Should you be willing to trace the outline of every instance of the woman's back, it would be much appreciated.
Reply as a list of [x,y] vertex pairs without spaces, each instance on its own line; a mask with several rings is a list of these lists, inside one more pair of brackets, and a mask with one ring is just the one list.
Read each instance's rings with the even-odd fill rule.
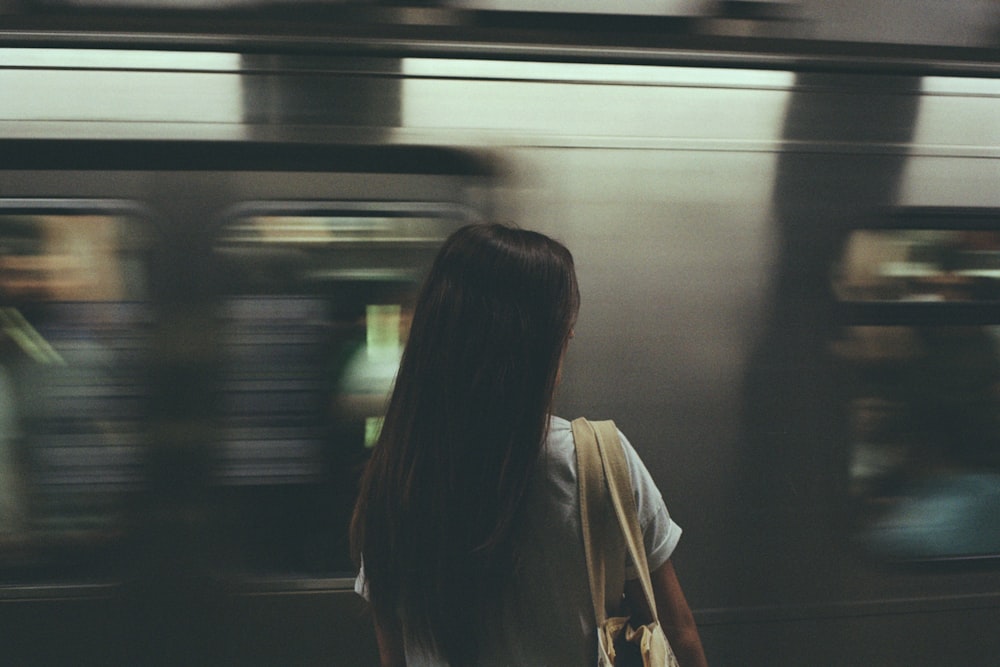
[[565,247],[544,235],[501,225],[469,225],[450,235],[439,252],[417,299],[409,335],[377,445],[364,474],[352,527],[352,543],[356,558],[364,557],[370,601],[378,628],[402,621],[407,636],[458,664],[478,664],[499,613],[498,601],[515,582],[527,496],[542,448],[561,361],[577,315],[579,296],[572,256]]
[[[575,450],[569,421],[554,416],[550,421],[547,439],[526,500],[526,519],[523,527],[520,564],[502,602],[502,614],[484,636],[484,644],[477,664],[485,667],[519,665],[566,667],[596,664],[594,618],[581,534]],[[626,439],[622,436],[651,567],[655,569],[668,559],[679,539],[681,530],[671,519],[649,474]],[[441,667],[448,663],[406,640],[406,664],[424,667]],[[609,581],[608,588],[620,597],[625,576],[624,543],[615,548],[622,575]],[[608,526],[617,533],[616,519],[610,515]]]

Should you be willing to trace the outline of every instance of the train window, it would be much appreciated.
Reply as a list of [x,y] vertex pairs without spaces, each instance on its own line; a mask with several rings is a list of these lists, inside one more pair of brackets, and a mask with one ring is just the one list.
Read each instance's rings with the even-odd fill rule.
[[129,208],[98,202],[33,202],[20,200],[0,202],[0,453],[0,581],[17,581],[106,574],[115,560],[107,556],[121,546],[130,496],[142,485],[143,417],[147,402],[140,377],[149,328],[143,276],[144,216]]
[[835,282],[838,295],[845,300],[868,301],[971,301],[1000,300],[1000,231],[964,230],[891,229],[887,230],[858,230],[850,235]]
[[352,570],[347,547],[347,525],[355,496],[358,473],[378,435],[385,404],[399,361],[416,290],[443,238],[471,217],[462,209],[420,204],[343,204],[257,205],[241,209],[222,226],[214,246],[221,271],[223,364],[220,373],[220,446],[213,477],[236,507],[238,551],[252,572],[328,574]]
[[880,556],[903,560],[977,559],[1000,557],[1000,309],[1000,233],[988,228],[991,216],[980,216],[966,229],[967,218],[957,215],[936,215],[932,225],[923,219],[911,219],[911,228],[856,230],[848,238],[833,282],[834,292],[843,304],[858,306],[835,349],[848,362],[850,385],[848,401],[851,437],[848,476],[850,493],[857,506],[863,543]]

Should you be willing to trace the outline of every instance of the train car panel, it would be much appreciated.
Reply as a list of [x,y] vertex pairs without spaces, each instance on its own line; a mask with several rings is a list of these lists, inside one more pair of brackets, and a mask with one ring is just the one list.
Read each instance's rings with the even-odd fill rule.
[[[571,52],[560,63],[527,49],[506,63],[481,44],[438,59],[395,43],[380,54],[351,57],[281,48],[194,53],[4,50],[0,77],[26,94],[0,103],[0,223],[23,202],[111,202],[97,219],[65,218],[54,226],[80,257],[100,239],[117,239],[88,303],[143,304],[109,329],[141,370],[134,395],[148,395],[147,414],[110,433],[139,444],[86,449],[86,460],[64,456],[54,471],[88,493],[116,479],[129,481],[128,519],[111,569],[47,569],[38,549],[1,573],[0,615],[26,639],[13,650],[24,664],[130,662],[169,664],[372,664],[372,633],[354,593],[343,534],[357,470],[378,428],[378,414],[405,330],[407,308],[423,266],[448,230],[465,221],[501,218],[566,240],[578,261],[584,303],[556,407],[563,416],[614,417],[640,452],[686,533],[676,560],[713,664],[990,664],[1000,599],[994,546],[962,546],[956,535],[991,536],[996,468],[992,421],[996,417],[995,287],[999,160],[994,69],[980,63],[980,76],[941,76],[948,62],[885,66],[876,60],[814,61],[718,58],[663,54]],[[914,446],[913,431],[975,446],[975,461]],[[137,202],[153,233],[134,236],[117,202]],[[920,525],[922,552],[881,539]],[[100,385],[97,372],[82,365],[89,383],[71,385],[74,401]],[[141,466],[113,468],[124,451],[139,451]],[[918,496],[905,484],[928,480],[936,495]],[[41,627],[48,613],[66,621],[59,632]],[[8,565],[19,552],[6,541],[0,555]],[[923,518],[889,517],[911,506]],[[269,628],[291,641],[281,646],[267,638]],[[95,485],[85,466],[104,466]],[[86,400],[62,412],[82,417]],[[24,254],[7,243],[3,261]],[[57,351],[65,340],[41,335]]]

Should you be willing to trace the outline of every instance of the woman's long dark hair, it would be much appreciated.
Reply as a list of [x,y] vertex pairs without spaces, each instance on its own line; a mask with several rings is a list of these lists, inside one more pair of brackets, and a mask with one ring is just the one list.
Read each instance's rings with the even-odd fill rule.
[[572,256],[565,247],[542,234],[500,225],[471,225],[454,232],[441,249],[418,297],[411,329],[380,436],[362,480],[351,531],[353,555],[364,563],[369,599],[377,622],[388,628],[402,620],[408,637],[435,651],[454,665],[475,664],[483,627],[492,622],[517,565],[518,540],[525,495],[547,431],[548,416],[563,353],[579,308],[579,296]]

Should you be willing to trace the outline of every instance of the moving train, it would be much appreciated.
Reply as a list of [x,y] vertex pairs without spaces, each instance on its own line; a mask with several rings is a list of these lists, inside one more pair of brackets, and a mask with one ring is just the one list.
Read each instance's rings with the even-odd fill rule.
[[0,662],[25,665],[377,665],[373,633],[354,585],[345,535],[358,474],[375,440],[420,279],[441,240],[460,225],[495,219],[542,231],[566,242],[577,260],[583,303],[555,409],[564,417],[614,418],[646,462],[685,533],[675,559],[712,665],[988,665],[1000,651],[1000,213],[1000,62],[932,50],[907,58],[853,51],[674,49],[551,41],[413,38],[403,31],[326,40],[315,31],[253,30],[206,34],[135,29],[4,32],[0,52],[0,623]]

